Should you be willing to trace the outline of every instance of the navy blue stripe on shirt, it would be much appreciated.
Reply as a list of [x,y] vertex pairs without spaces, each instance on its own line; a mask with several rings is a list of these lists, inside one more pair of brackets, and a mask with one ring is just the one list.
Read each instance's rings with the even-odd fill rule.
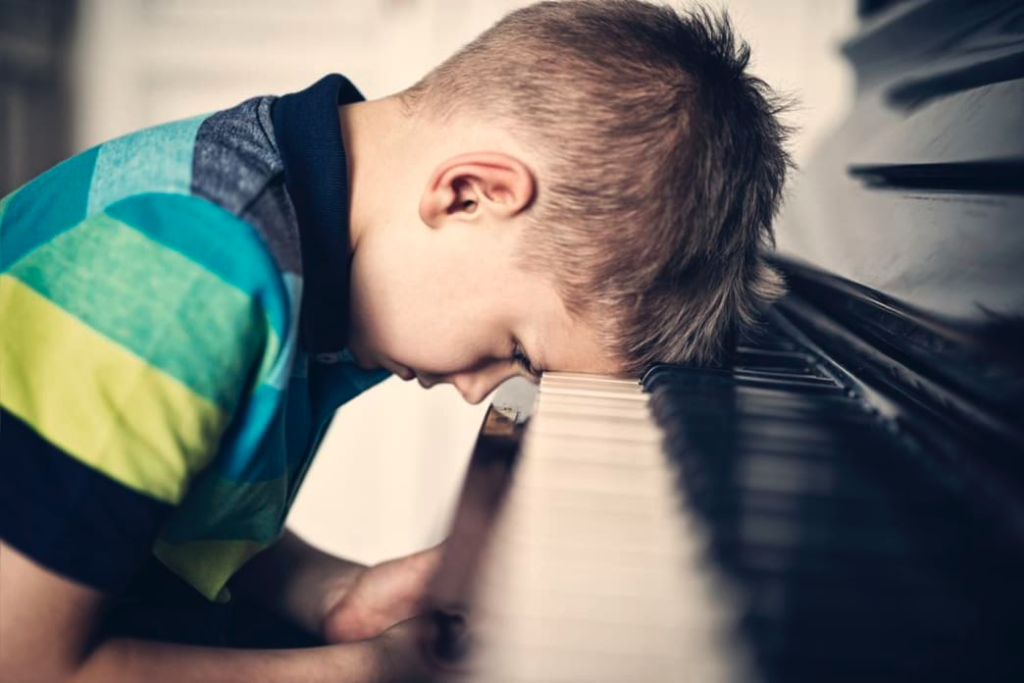
[[116,592],[129,583],[137,570],[144,565],[159,529],[173,509],[171,505],[150,498],[125,487],[83,464],[40,436],[14,414],[0,408],[0,538],[48,569],[76,581],[107,592]]

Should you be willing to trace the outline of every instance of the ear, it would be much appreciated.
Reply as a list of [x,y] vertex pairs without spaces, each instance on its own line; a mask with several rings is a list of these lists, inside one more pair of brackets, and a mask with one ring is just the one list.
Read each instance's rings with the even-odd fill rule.
[[451,219],[467,221],[486,215],[501,219],[511,218],[528,208],[534,199],[536,188],[534,176],[526,166],[516,158],[502,152],[473,152],[448,158],[433,171],[424,190],[419,207],[420,218],[429,226],[438,228]]

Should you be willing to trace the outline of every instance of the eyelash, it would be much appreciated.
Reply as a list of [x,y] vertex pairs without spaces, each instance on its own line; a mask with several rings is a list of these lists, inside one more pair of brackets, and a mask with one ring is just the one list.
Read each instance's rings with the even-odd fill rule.
[[537,375],[529,359],[518,344],[517,342],[513,347],[512,357],[513,361],[519,365],[529,374],[535,376]]

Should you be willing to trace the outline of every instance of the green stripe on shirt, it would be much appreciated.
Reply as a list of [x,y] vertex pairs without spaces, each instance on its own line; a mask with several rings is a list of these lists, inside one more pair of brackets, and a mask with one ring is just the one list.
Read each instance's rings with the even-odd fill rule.
[[172,376],[228,413],[233,412],[238,391],[220,380],[223,375],[245,375],[259,349],[241,347],[230,340],[242,341],[264,336],[266,330],[257,330],[249,296],[183,255],[152,240],[131,227],[104,214],[97,214],[21,259],[9,272],[14,276],[104,336],[125,347],[141,359]]

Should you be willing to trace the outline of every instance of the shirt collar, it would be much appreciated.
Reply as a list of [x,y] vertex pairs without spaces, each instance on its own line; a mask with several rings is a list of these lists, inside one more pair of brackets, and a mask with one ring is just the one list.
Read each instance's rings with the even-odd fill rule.
[[331,73],[304,90],[280,97],[272,105],[271,118],[284,169],[284,182],[295,209],[299,229],[303,267],[303,291],[300,316],[300,344],[310,353],[337,352],[346,346],[349,312],[349,208],[347,168],[337,106],[365,100],[360,92],[343,76]]

